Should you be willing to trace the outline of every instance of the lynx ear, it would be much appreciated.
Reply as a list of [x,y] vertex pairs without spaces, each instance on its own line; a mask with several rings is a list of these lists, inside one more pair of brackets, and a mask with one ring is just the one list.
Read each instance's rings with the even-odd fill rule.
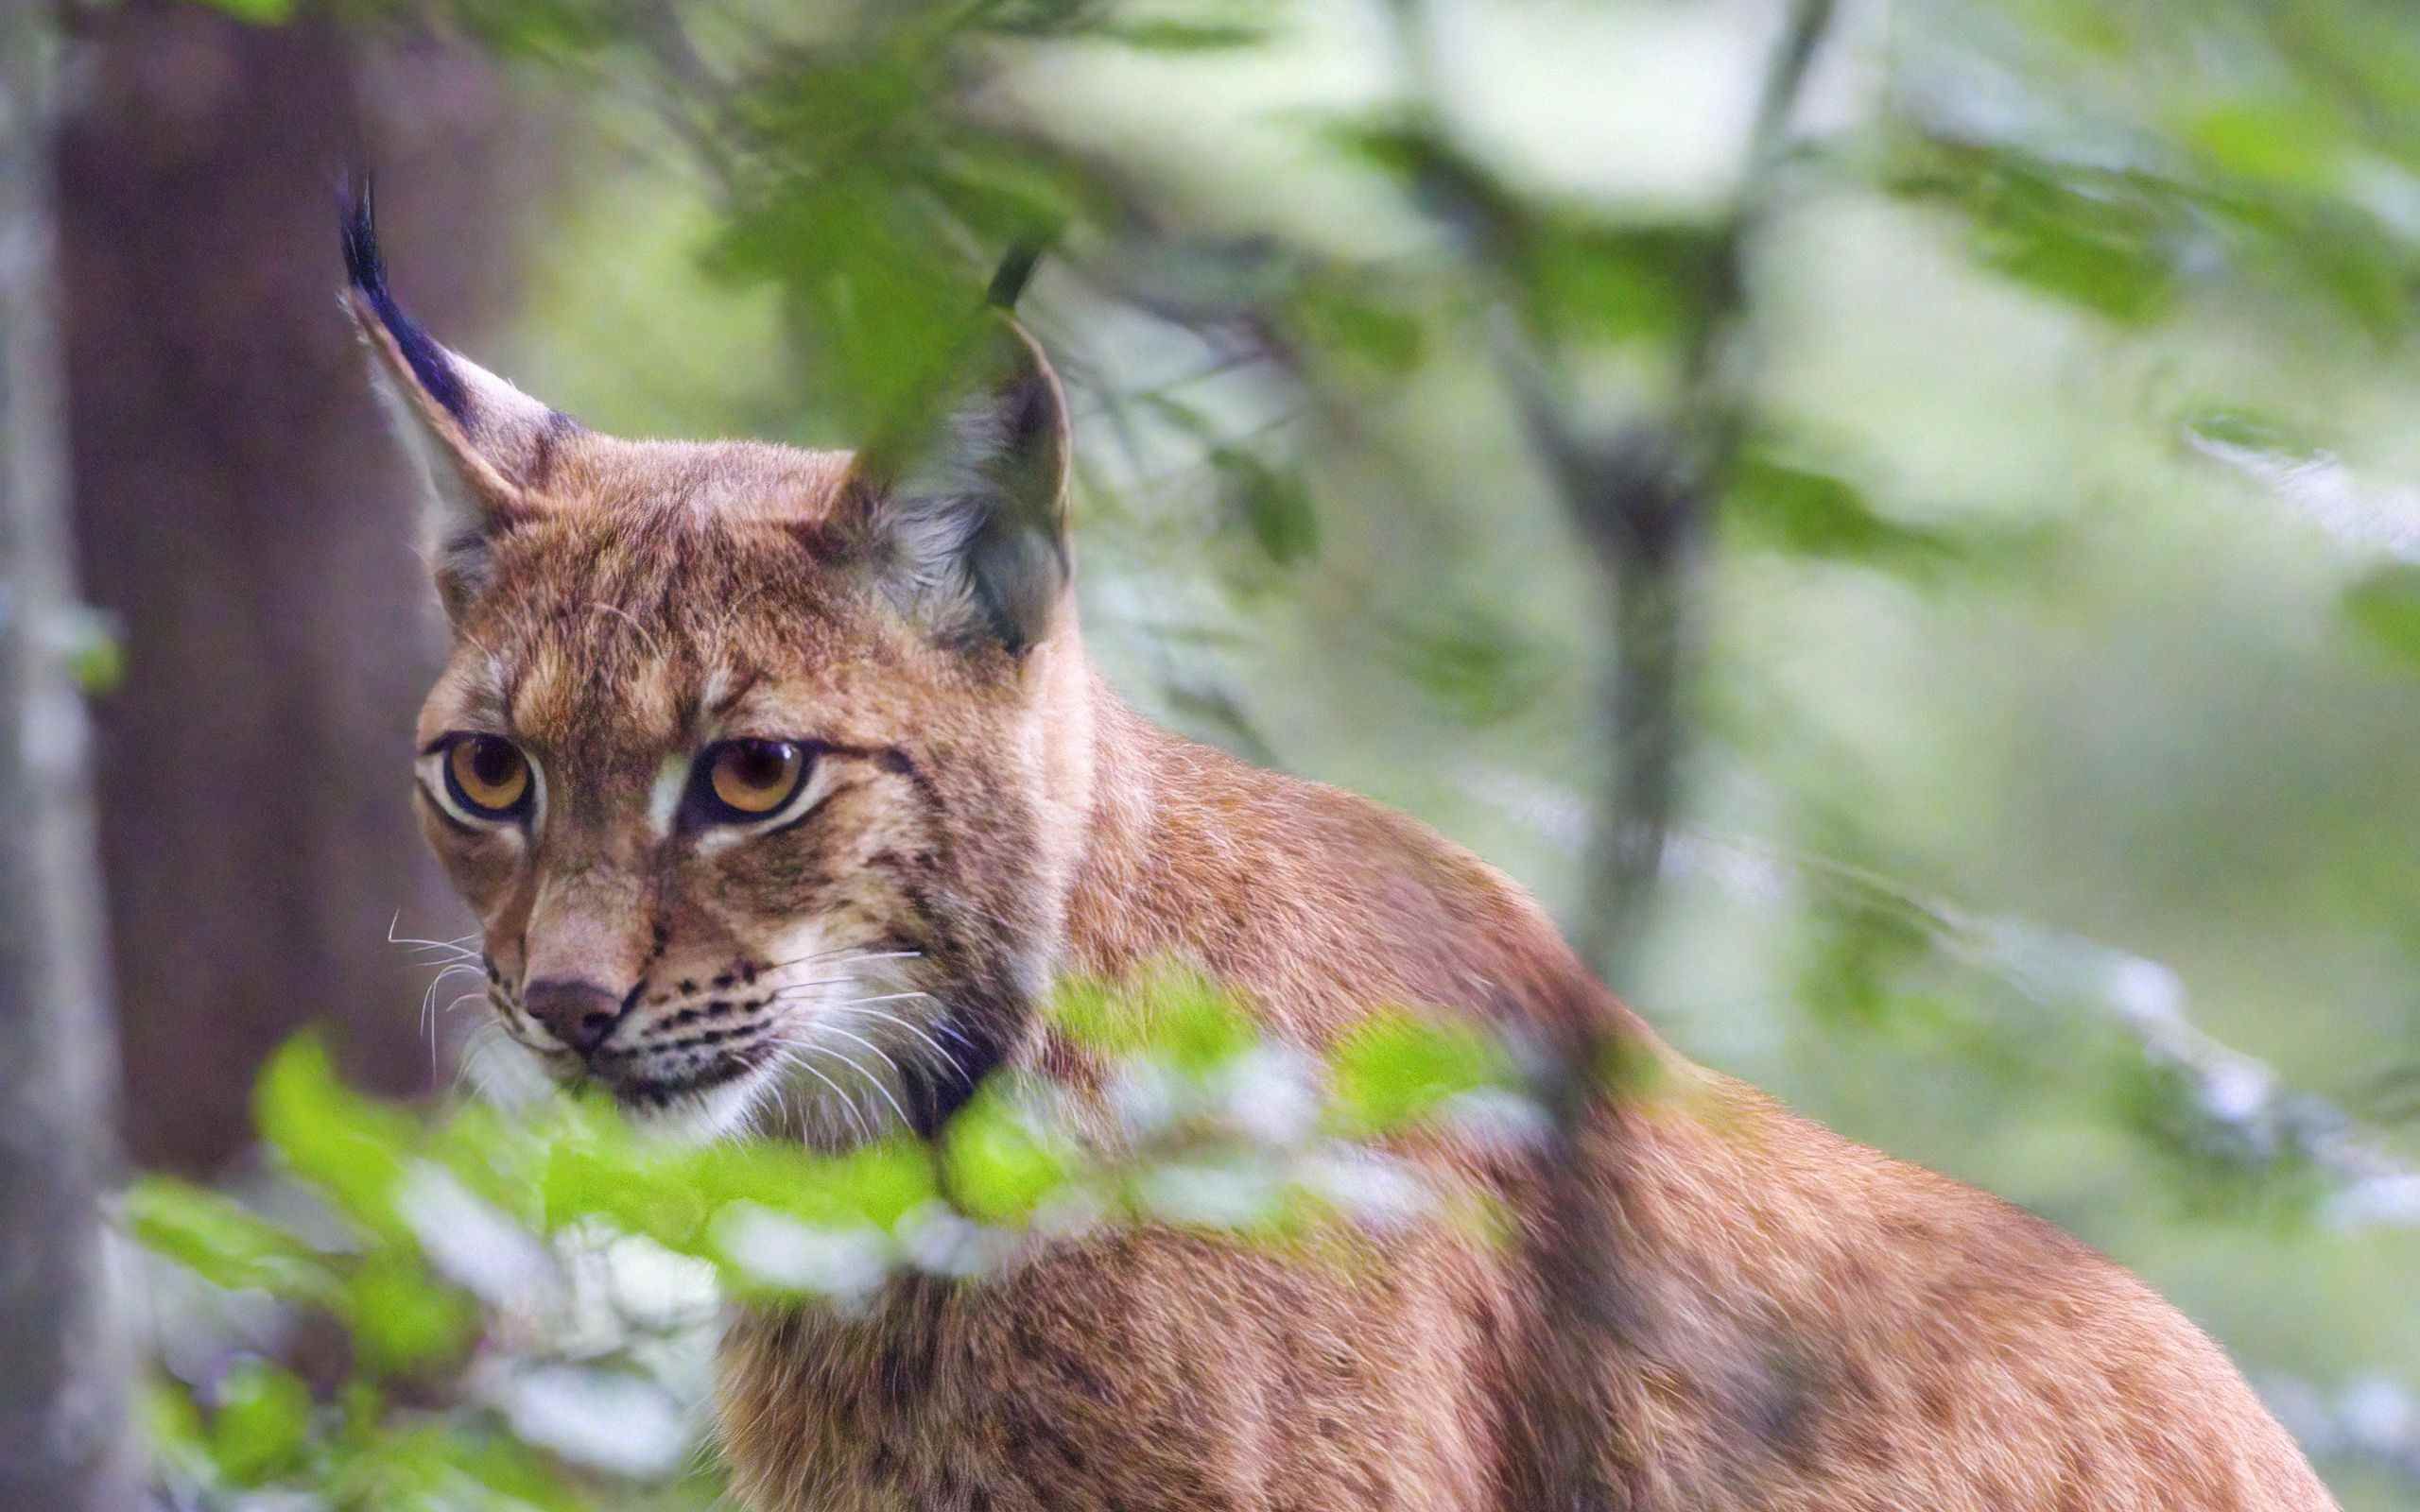
[[550,507],[542,490],[558,444],[581,429],[574,421],[520,392],[510,384],[436,343],[402,312],[388,286],[375,232],[371,186],[365,178],[344,206],[342,239],[348,281],[345,302],[373,357],[372,379],[427,486],[424,542],[446,610],[457,622],[489,578],[493,537]]
[[1071,580],[1064,502],[1071,446],[1065,402],[1058,380],[1033,341],[1008,317],[984,315],[967,397],[924,429],[871,448],[856,460],[847,496],[859,514],[853,524],[888,594],[942,640],[970,645],[991,641],[1016,654],[1048,635]]

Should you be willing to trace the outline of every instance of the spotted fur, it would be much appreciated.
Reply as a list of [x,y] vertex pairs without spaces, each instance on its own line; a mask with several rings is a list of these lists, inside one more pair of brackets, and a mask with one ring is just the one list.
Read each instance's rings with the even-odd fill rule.
[[[1006,1064],[1082,1081],[1083,1057],[1034,1022],[1034,995],[1062,970],[1115,977],[1175,956],[1244,992],[1270,1038],[1317,1053],[1377,1003],[1415,1003],[1537,1034],[1609,1036],[1652,1074],[1589,1120],[1561,1207],[1529,1158],[1435,1142],[1419,1158],[1501,1198],[1512,1243],[1446,1224],[1363,1237],[1317,1264],[1174,1230],[1098,1236],[985,1281],[898,1280],[862,1315],[762,1308],[738,1316],[725,1344],[720,1421],[738,1495],[755,1512],[1513,1511],[1540,1506],[1541,1393],[1577,1393],[1602,1424],[1591,1475],[1608,1509],[2306,1512],[2333,1504],[2296,1450],[2210,1341],[2117,1265],[1997,1199],[1852,1144],[1675,1056],[1584,971],[1534,903],[1501,875],[1412,822],[1345,794],[1249,767],[1136,718],[1088,668],[1067,589],[1063,528],[1063,407],[1039,361],[992,395],[1011,408],[942,428],[932,455],[884,464],[761,445],[626,442],[582,430],[400,326],[363,218],[354,230],[354,314],[444,500],[431,544],[456,638],[418,728],[424,747],[468,729],[513,739],[540,777],[527,826],[465,825],[420,786],[424,827],[481,920],[498,1024],[553,1072],[605,1079],[638,1111],[840,1146],[890,1123],[934,1131],[981,1074]],[[801,741],[815,756],[803,812],[761,834],[684,829],[659,790],[707,743],[733,732]],[[530,984],[570,978],[618,1005],[611,1037],[584,1066],[530,1014]],[[1606,1314],[1575,1357],[1538,1256],[1591,1266]]]

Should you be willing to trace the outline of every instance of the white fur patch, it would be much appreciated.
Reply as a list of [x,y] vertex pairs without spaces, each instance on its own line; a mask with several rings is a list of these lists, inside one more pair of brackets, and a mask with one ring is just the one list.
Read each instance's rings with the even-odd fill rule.
[[685,753],[675,753],[666,757],[661,765],[651,788],[648,811],[651,824],[659,835],[669,834],[679,812],[681,801],[688,787],[693,758]]

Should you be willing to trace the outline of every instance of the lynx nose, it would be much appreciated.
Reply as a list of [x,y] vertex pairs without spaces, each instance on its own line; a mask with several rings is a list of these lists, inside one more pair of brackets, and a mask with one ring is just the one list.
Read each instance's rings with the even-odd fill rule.
[[528,984],[523,998],[527,1011],[555,1038],[585,1060],[605,1041],[619,1020],[623,1003],[613,992],[591,982],[566,978],[547,978]]

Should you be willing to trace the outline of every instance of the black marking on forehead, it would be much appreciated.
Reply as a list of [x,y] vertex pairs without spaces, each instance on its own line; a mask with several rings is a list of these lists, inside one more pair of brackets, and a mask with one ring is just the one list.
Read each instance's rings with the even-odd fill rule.
[[431,700],[446,700],[442,706],[451,728],[419,750],[422,756],[430,754],[455,731],[468,728],[507,735],[513,730],[509,666],[516,664],[488,650],[483,642],[466,641],[457,651],[454,662],[441,678],[430,695]]
[[736,679],[736,685],[714,702],[707,712],[713,717],[721,718],[762,681],[762,673],[751,670]]
[[506,725],[510,727],[514,724],[513,712],[517,706],[528,665],[528,660],[521,655],[498,659],[502,663],[490,681],[485,696],[491,696]]
[[817,745],[819,751],[846,758],[869,762],[882,771],[905,779],[935,815],[946,813],[948,807],[938,787],[905,748],[894,745],[860,746],[823,742]]
[[579,433],[584,428],[570,416],[559,410],[550,410],[532,442],[532,454],[521,482],[526,489],[539,490],[544,488],[551,475],[560,443],[567,437]]

